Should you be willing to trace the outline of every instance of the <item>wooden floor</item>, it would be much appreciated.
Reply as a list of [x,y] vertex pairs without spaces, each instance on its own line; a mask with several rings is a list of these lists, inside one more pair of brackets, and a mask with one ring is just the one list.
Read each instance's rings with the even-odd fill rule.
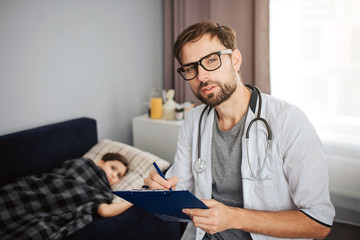
[[325,239],[326,240],[360,240],[360,226],[357,226],[340,223],[334,222],[332,229],[330,233]]

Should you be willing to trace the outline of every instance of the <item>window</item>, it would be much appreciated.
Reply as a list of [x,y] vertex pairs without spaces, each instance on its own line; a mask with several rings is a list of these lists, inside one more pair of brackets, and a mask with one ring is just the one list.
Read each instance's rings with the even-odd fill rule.
[[270,0],[270,71],[272,95],[299,106],[307,114],[323,141],[352,145],[358,149],[360,145],[360,0]]

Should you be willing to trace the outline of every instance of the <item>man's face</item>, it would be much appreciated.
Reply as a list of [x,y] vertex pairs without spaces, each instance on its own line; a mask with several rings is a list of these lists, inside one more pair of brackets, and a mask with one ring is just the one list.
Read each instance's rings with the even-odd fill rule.
[[[219,105],[229,99],[236,89],[237,86],[236,75],[232,62],[232,55],[227,54],[219,56],[221,57],[222,64],[220,68],[214,71],[207,71],[200,66],[198,66],[198,75],[193,79],[189,81],[190,86],[195,96],[201,101],[207,105],[214,107]],[[190,42],[184,45],[181,52],[182,60],[182,65],[197,61],[208,54],[226,49],[215,36],[212,40],[208,34],[207,34],[195,42]]]

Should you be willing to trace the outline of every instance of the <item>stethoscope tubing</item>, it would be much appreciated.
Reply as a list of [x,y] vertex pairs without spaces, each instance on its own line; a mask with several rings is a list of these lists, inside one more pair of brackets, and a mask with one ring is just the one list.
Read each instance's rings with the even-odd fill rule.
[[[257,117],[251,120],[247,128],[245,137],[246,139],[246,143],[247,159],[250,171],[250,178],[244,178],[247,179],[257,181],[261,181],[269,178],[261,178],[261,175],[264,169],[265,165],[266,158],[268,157],[268,152],[271,146],[272,138],[272,132],[269,123],[265,119],[261,117],[262,101],[261,92],[257,87],[249,85],[245,85],[252,89],[254,94],[254,90],[257,93],[259,101],[259,107]],[[267,145],[265,154],[260,171],[255,177],[255,175],[251,166],[249,156],[249,139],[250,131],[252,126],[257,120],[263,122],[266,127],[267,131]],[[202,119],[204,114],[209,107],[207,105],[202,112],[200,116],[198,130],[198,143],[197,141],[198,149],[198,158],[194,165],[195,171],[199,173],[203,172],[206,168],[206,163],[201,157],[201,129]],[[209,112],[212,111],[210,107]]]

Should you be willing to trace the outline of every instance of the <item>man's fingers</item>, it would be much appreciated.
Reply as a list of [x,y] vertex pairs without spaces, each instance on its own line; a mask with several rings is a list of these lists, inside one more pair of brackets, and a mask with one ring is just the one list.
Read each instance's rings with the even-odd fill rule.
[[201,200],[206,206],[210,208],[218,204],[219,202],[213,199],[201,199]]
[[190,216],[191,217],[196,216],[203,217],[207,217],[208,215],[208,209],[183,209],[182,212]]
[[144,179],[144,183],[151,188],[160,189],[166,189],[167,185],[168,184],[166,180],[161,177],[157,172],[153,171],[152,170],[149,174],[149,176]]
[[178,177],[172,177],[168,179],[167,178],[167,182],[169,182],[171,187],[175,190],[175,188],[179,180]]
[[144,179],[144,183],[151,188],[160,189],[169,189],[177,184],[178,180],[178,178],[176,177],[171,178],[168,180],[166,180],[162,177],[155,171],[151,171],[149,174],[149,176]]
[[216,212],[214,215],[214,212],[209,209],[183,209],[183,212],[189,215],[193,222],[195,226],[200,228],[209,233],[213,234],[217,232],[217,227],[219,223],[218,218],[216,218]]
[[210,215],[212,211],[210,211],[213,206],[214,206],[220,203],[213,199],[201,199],[201,200],[206,206],[210,208],[210,209],[183,209],[183,212],[188,215],[206,216],[208,216]]

